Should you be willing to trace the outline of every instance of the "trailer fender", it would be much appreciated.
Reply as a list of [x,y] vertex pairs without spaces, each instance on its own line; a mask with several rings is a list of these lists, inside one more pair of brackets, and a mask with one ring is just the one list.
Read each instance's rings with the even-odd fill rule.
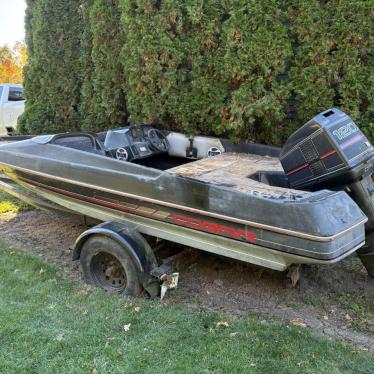
[[148,281],[150,271],[157,266],[157,261],[153,252],[147,241],[144,238],[136,229],[116,222],[106,222],[87,230],[78,237],[73,248],[73,261],[79,259],[83,245],[88,238],[93,235],[101,235],[109,237],[119,242],[128,253],[136,266],[142,279],[143,287]]

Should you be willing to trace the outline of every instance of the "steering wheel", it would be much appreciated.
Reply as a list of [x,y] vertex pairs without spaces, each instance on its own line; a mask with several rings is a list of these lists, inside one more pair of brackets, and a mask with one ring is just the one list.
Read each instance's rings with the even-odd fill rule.
[[167,152],[169,149],[169,143],[165,135],[160,131],[156,129],[152,128],[150,130],[149,128],[147,135],[152,147],[157,151],[162,152]]
[[118,148],[116,151],[115,157],[116,155],[116,159],[123,161],[127,161],[129,157],[128,153],[126,149],[122,147]]

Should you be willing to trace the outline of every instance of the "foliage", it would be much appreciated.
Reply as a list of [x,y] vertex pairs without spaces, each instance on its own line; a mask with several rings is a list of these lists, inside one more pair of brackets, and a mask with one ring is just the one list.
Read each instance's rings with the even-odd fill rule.
[[[223,134],[251,141],[256,138],[272,140],[271,124],[282,118],[282,89],[277,87],[276,76],[284,69],[285,59],[290,53],[290,44],[287,38],[287,29],[281,24],[281,12],[274,8],[274,1],[265,1],[261,3],[254,1],[233,1],[187,2],[186,6],[183,2],[166,1],[156,2],[146,1],[122,1],[122,21],[126,36],[122,52],[122,59],[124,68],[129,112],[132,120],[146,122],[158,122],[173,128],[193,133]],[[268,46],[267,52],[263,54],[263,44]]]
[[374,28],[374,3],[365,1],[332,0],[323,2],[294,0],[290,2],[288,13],[290,25],[290,35],[295,42],[293,63],[290,70],[289,89],[295,96],[297,114],[293,125],[299,125],[316,113],[328,107],[337,106],[348,112],[364,129],[369,136],[374,140]]
[[114,50],[120,52],[123,40],[122,29],[120,26],[120,13],[118,7],[117,0],[94,0],[83,3],[85,15],[85,22],[90,26],[85,28],[83,37],[81,41],[84,51],[83,57],[85,61],[88,75],[83,67],[82,72],[82,98],[81,102],[82,124],[82,128],[94,131],[105,130],[109,128],[124,126],[127,121],[127,115],[125,98],[125,94],[123,86],[123,72],[121,60],[113,57]]
[[175,124],[175,119],[170,110],[173,99],[177,100],[181,90],[181,81],[183,81],[183,72],[178,69],[183,63],[183,42],[179,39],[179,34],[183,25],[183,16],[180,11],[179,3],[171,0],[162,1],[136,0],[132,1],[120,0],[122,15],[121,22],[125,37],[121,52],[121,60],[123,65],[128,109],[132,121],[162,123],[166,125]]
[[170,298],[165,302],[135,299],[129,300],[102,292],[84,289],[61,275],[61,271],[43,262],[40,258],[10,249],[0,242],[0,338],[0,371],[5,373],[16,372],[60,372],[79,373],[83,372],[144,373],[216,372],[227,373],[257,372],[262,373],[359,373],[372,373],[374,369],[373,353],[361,352],[340,343],[314,336],[310,331],[284,323],[268,320],[260,321],[253,318],[233,319],[226,316],[176,305]]
[[22,83],[23,79],[22,70],[27,61],[27,52],[26,45],[18,41],[12,48],[7,45],[0,47],[0,83]]
[[26,41],[31,44],[29,51],[29,60],[25,72],[25,93],[26,101],[25,112],[20,118],[20,131],[24,133],[32,133],[66,131],[73,131],[80,128],[80,118],[78,106],[80,101],[80,66],[79,62],[80,50],[80,39],[83,29],[79,8],[79,0],[66,0],[62,2],[56,2],[52,0],[28,0],[28,10],[26,22]]
[[[353,2],[346,0],[265,0],[261,1],[249,0],[186,0],[182,1],[162,0],[68,0],[64,6],[45,7],[52,0],[29,0],[26,22],[30,62],[25,70],[27,103],[21,130],[27,132],[64,131],[79,128],[96,131],[123,125],[128,118],[134,122],[152,122],[164,127],[193,134],[200,133],[223,136],[238,140],[280,143],[294,130],[320,111],[333,106],[345,109],[374,140],[374,2],[359,0]],[[56,87],[64,87],[62,96],[55,95]]]

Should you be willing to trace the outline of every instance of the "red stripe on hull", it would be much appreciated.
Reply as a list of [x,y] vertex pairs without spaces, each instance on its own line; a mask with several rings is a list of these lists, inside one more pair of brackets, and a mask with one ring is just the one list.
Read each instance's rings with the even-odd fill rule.
[[[199,231],[203,231],[229,238],[253,243],[256,239],[256,234],[253,232],[241,229],[237,229],[232,227],[209,221],[206,221],[183,215],[177,214],[171,214],[161,221],[171,220],[168,223],[173,223],[178,225],[187,227]],[[161,220],[155,216],[159,211],[155,209],[151,209],[147,212],[139,210],[142,206],[127,207],[109,198],[96,196],[92,197],[69,191],[24,178],[18,178],[26,183],[70,197],[98,205],[145,217],[152,218],[156,220]]]

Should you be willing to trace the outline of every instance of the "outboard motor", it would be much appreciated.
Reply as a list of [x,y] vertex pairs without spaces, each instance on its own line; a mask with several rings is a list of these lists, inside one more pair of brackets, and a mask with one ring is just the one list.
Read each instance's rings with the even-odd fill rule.
[[325,188],[336,190],[345,190],[355,201],[367,216],[368,220],[365,228],[366,232],[366,245],[357,252],[360,257],[370,276],[374,277],[374,186],[373,182],[374,148],[350,117],[335,107],[319,114],[291,135],[281,151],[280,160],[291,188],[309,190],[317,190]]

